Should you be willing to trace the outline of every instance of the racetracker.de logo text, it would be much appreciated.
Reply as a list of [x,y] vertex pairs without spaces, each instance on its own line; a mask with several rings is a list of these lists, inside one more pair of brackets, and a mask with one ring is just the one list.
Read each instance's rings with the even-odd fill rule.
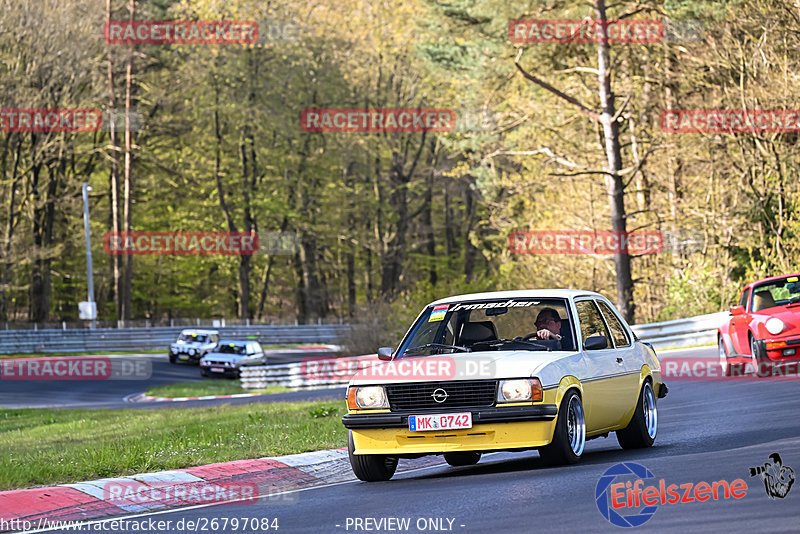
[[259,34],[258,24],[253,21],[239,21],[219,20],[215,21],[147,20],[114,20],[106,23],[104,27],[104,37],[106,42],[110,44],[253,44],[258,42]]
[[718,109],[709,110],[699,109],[663,110],[660,115],[660,126],[663,132],[668,133],[789,133],[800,132],[800,110]]
[[0,132],[64,132],[68,133],[101,131],[103,123],[102,111],[95,108],[0,108]]
[[657,231],[643,231],[631,232],[609,231],[573,230],[529,231],[514,230],[510,233],[508,239],[510,252],[514,254],[607,254],[655,254],[663,251],[664,247],[663,235]]
[[628,43],[656,43],[664,40],[664,24],[657,20],[613,20],[603,21],[587,19],[579,20],[541,19],[539,20],[511,20],[508,29],[509,39],[515,44],[532,43],[605,43],[617,44]]
[[140,231],[138,232],[109,232],[105,234],[103,243],[106,253],[113,255],[254,255],[259,249],[259,242],[258,235],[254,233],[238,232],[156,232]]
[[456,123],[456,116],[454,110],[444,109],[412,108],[310,108],[302,111],[300,117],[302,129],[307,132],[375,133],[388,132],[452,132]]

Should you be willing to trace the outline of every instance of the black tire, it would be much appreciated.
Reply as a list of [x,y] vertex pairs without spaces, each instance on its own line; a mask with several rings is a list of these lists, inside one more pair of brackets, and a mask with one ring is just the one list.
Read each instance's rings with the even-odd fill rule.
[[210,373],[204,369],[201,369],[201,376],[205,377],[209,377],[210,375]]
[[176,362],[176,356],[171,354],[169,356],[169,361],[171,364],[175,364]]
[[388,481],[394,474],[396,470],[399,458],[395,457],[382,455],[354,455],[354,443],[352,435],[352,431],[348,431],[348,453],[351,466],[354,473],[358,479],[367,482]]
[[[558,414],[552,442],[546,446],[539,448],[539,454],[546,465],[556,465],[573,464],[578,462],[585,446],[585,418],[580,397],[575,389],[569,389],[565,395],[558,410]],[[579,434],[573,438],[574,434],[570,434],[570,425]]]
[[752,334],[750,334],[749,339],[751,354],[751,360],[754,375],[758,377],[766,377],[771,375],[772,367],[766,355],[766,351],[763,342],[760,342],[754,338]]
[[472,451],[465,451],[463,452],[458,452],[444,453],[444,459],[449,465],[454,467],[474,465],[478,463],[483,453]]
[[734,374],[732,365],[730,364],[729,359],[728,353],[723,340],[721,336],[718,339],[718,353],[723,373],[725,377],[730,377]]
[[644,448],[652,446],[655,440],[657,433],[657,418],[656,397],[653,391],[651,383],[648,379],[642,387],[638,399],[637,406],[631,421],[626,428],[616,431],[616,435],[618,442],[623,449],[629,449]]

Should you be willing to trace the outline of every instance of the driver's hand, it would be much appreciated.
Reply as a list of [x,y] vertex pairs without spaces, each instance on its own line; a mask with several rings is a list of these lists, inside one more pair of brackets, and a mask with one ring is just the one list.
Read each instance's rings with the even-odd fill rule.
[[548,329],[542,329],[538,331],[537,332],[537,337],[540,339],[551,339],[553,335]]

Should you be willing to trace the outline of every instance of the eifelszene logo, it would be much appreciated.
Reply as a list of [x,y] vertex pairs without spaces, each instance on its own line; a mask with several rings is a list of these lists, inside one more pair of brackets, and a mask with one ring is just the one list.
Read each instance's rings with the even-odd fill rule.
[[767,462],[760,466],[749,468],[750,477],[760,476],[764,484],[766,493],[771,499],[778,498],[785,498],[788,494],[795,480],[795,475],[794,471],[791,467],[783,465],[780,454],[776,452],[769,456],[771,462]]
[[679,504],[732,499],[739,500],[745,497],[748,487],[744,479],[738,478],[730,482],[724,479],[713,482],[690,482],[679,484],[669,483],[663,478],[657,479],[651,471],[640,464],[626,462],[615,465],[605,471],[598,481],[595,494],[596,502],[599,512],[612,524],[622,527],[634,527],[642,525],[651,519],[660,505],[671,504]]

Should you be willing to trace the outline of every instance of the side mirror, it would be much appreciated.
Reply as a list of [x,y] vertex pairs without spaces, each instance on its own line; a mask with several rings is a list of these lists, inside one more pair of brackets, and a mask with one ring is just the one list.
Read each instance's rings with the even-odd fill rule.
[[744,306],[738,305],[737,305],[730,308],[730,312],[732,316],[736,316],[743,315],[745,312]]
[[392,359],[392,355],[395,349],[391,347],[383,347],[378,349],[378,360],[391,361]]
[[604,349],[608,347],[608,339],[604,336],[590,336],[584,343],[584,350],[597,350]]

